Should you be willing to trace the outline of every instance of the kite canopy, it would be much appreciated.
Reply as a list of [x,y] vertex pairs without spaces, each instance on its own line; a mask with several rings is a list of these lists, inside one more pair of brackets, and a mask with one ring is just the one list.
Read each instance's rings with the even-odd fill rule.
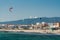
[[12,12],[13,7],[11,7],[10,6],[9,11]]

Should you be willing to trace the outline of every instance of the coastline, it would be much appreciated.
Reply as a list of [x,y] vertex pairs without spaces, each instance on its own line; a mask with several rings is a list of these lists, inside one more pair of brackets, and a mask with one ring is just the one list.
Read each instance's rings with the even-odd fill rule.
[[9,29],[11,30],[7,29],[0,29],[0,32],[7,32],[5,33],[10,32],[11,32],[19,34],[24,34],[35,35],[60,35],[60,31],[59,33],[60,30],[50,31],[52,30],[21,30],[13,29],[15,30]]

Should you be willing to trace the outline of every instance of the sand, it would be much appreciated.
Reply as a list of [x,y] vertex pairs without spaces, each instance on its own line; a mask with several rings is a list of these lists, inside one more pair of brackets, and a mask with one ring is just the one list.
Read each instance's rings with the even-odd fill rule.
[[9,29],[0,29],[0,31],[8,31],[19,32],[30,32],[41,33],[46,33],[44,34],[49,33],[60,34],[60,30],[52,30],[54,31],[50,30],[23,30],[13,29],[15,30]]

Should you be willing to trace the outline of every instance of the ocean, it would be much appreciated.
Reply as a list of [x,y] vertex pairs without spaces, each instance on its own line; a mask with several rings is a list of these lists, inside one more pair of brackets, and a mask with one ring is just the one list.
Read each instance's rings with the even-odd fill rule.
[[60,40],[60,35],[31,35],[25,34],[21,34],[14,32],[16,33],[10,32],[0,32],[0,40]]

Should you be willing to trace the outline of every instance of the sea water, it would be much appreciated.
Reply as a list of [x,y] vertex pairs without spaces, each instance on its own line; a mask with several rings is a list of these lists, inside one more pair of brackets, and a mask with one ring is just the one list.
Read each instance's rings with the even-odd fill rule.
[[60,35],[31,35],[25,34],[21,34],[14,32],[16,33],[10,32],[0,32],[0,40],[60,40]]

